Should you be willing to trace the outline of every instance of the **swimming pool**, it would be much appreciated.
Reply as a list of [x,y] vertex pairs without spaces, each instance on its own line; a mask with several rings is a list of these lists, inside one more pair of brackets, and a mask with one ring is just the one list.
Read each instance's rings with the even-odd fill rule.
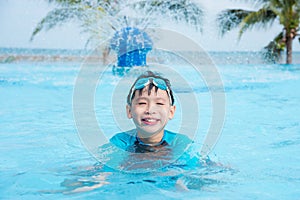
[[[97,169],[97,161],[83,146],[78,136],[72,111],[73,91],[75,81],[80,69],[80,63],[39,63],[0,63],[0,123],[1,129],[0,133],[1,149],[0,174],[1,178],[0,195],[2,199],[119,199],[125,197],[129,199],[271,199],[297,199],[300,195],[300,123],[299,119],[300,107],[300,93],[298,88],[300,84],[300,65],[233,64],[217,65],[223,81],[226,95],[226,119],[220,139],[210,156],[212,160],[221,163],[225,166],[209,166],[193,170],[182,170],[176,169],[163,173],[130,174],[126,173],[113,173],[106,177],[107,173]],[[106,126],[111,127],[111,135],[118,130],[114,125],[114,120],[102,115],[110,102],[103,101],[96,96],[96,110],[99,122],[104,120]],[[202,99],[199,105],[202,109],[203,131],[208,120],[209,110],[206,106],[210,101],[205,87],[200,87],[193,92]],[[107,71],[107,77],[113,80],[101,89],[109,93],[119,80]],[[90,191],[70,193],[71,189],[94,185],[102,186]],[[191,82],[195,82],[196,77],[190,76]],[[180,116],[172,125],[181,120]]]

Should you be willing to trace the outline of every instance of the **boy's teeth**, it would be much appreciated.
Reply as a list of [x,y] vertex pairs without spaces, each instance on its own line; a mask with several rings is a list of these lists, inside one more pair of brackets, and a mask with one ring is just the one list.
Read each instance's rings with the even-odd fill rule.
[[156,120],[152,119],[145,119],[145,121],[150,122],[154,122]]

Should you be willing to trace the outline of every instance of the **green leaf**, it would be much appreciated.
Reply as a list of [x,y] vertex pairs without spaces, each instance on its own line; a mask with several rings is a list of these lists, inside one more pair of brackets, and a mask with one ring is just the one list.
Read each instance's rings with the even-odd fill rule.
[[223,11],[217,16],[217,21],[219,29],[220,35],[222,36],[233,29],[238,27],[245,17],[249,15],[249,13],[254,12],[240,9],[228,9]]

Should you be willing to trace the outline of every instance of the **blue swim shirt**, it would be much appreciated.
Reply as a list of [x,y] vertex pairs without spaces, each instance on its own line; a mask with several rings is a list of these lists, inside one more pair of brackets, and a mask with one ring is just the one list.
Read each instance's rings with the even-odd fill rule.
[[[112,143],[123,150],[132,152],[133,150],[132,148],[139,142],[136,135],[136,129],[132,129],[132,130],[116,134],[110,140],[111,144]],[[188,138],[188,137],[182,134],[172,132],[165,129],[163,138],[161,143],[167,145],[171,147],[175,147],[179,145],[181,146],[183,145],[187,146],[188,145],[193,141]]]
[[173,160],[172,165],[184,167],[195,167],[200,165],[200,158],[199,153],[195,153],[194,147],[195,143],[191,139],[185,135],[177,133],[172,132],[167,130],[164,131],[164,135],[161,142],[159,146],[151,147],[140,144],[138,139],[136,135],[137,133],[136,129],[135,129],[124,132],[115,134],[110,140],[110,143],[123,150],[127,152],[138,153],[149,153],[154,152],[154,156],[158,159],[164,160],[167,159]]

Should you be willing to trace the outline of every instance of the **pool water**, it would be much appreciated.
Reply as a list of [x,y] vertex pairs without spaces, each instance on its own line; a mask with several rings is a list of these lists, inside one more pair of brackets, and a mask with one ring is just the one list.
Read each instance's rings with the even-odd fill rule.
[[[149,173],[138,173],[106,172],[101,169],[101,165],[87,150],[81,142],[75,125],[72,107],[74,84],[80,69],[80,63],[2,63],[0,67],[0,132],[1,150],[0,173],[1,180],[0,187],[0,199],[124,199],[205,199],[298,199],[300,195],[300,105],[300,94],[299,90],[300,80],[300,65],[230,64],[217,66],[224,83],[226,98],[226,119],[221,136],[215,148],[210,154],[211,159],[219,165],[208,165],[198,169],[188,170],[172,167],[168,170]],[[96,97],[96,108],[99,120],[107,126],[111,126],[111,134],[119,129],[113,127],[114,121],[100,115],[108,110],[102,110],[101,106],[110,104]],[[196,96],[203,97],[199,106],[204,107],[201,114],[205,124],[209,115],[204,105],[210,100],[205,96],[210,92],[204,89],[194,90]],[[101,88],[108,93],[118,79],[107,72],[114,81],[108,82],[111,87]],[[198,79],[191,75],[190,79],[194,84]],[[180,116],[174,123],[180,121]]]

